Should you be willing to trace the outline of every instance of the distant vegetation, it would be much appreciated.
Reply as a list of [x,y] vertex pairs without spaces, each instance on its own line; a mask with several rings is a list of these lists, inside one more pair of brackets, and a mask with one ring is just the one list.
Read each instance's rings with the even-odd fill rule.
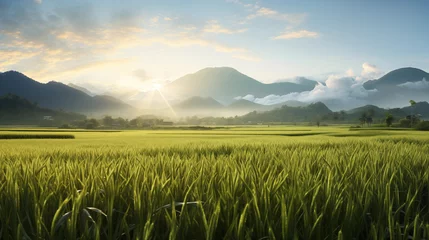
[[[176,125],[226,125],[289,124],[306,124],[319,126],[329,124],[359,124],[362,126],[382,125],[406,128],[415,128],[421,130],[425,129],[423,120],[429,116],[429,103],[410,101],[410,107],[390,109],[385,109],[370,105],[365,106],[346,111],[332,112],[324,103],[320,102],[315,103],[304,106],[292,107],[285,105],[276,108],[272,110],[253,111],[242,116],[228,117],[197,117],[197,116],[182,118],[173,122],[154,115],[143,115],[132,119],[128,119],[119,117],[115,118],[107,115],[102,118],[87,118],[86,116],[79,114],[40,108],[37,103],[32,103],[27,100],[12,94],[0,97],[0,124],[19,125],[55,126],[65,129],[136,129],[162,127]],[[193,103],[200,98],[195,98],[181,105],[183,107],[188,105],[197,106]],[[212,99],[206,97],[204,105],[208,102],[218,106]]]
[[84,120],[87,117],[81,114],[61,111],[56,111],[44,108],[39,107],[38,103],[33,103],[25,99],[18,96],[11,94],[9,94],[4,96],[0,96],[0,124],[7,125],[29,125],[52,126],[58,126],[65,122]]
[[0,139],[44,139],[73,139],[75,138],[74,135],[66,134],[0,134]]

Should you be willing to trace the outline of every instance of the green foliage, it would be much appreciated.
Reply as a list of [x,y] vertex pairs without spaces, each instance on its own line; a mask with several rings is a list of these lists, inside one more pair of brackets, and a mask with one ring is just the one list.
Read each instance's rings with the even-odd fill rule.
[[406,119],[401,119],[399,122],[399,126],[402,127],[408,128],[411,127],[411,121],[412,120],[408,119],[404,118]]
[[425,131],[429,131],[429,121],[423,121],[419,123],[414,127],[418,130]]
[[74,135],[66,134],[0,134],[0,139],[73,139],[75,138]]
[[389,113],[386,113],[386,117],[385,120],[386,124],[388,127],[392,126],[394,119],[393,115]]
[[[429,175],[428,170],[429,138],[415,131],[402,133],[398,136],[386,130],[366,131],[364,137],[356,138],[362,132],[339,128],[272,127],[268,128],[248,128],[174,131],[76,132],[77,138],[66,145],[63,140],[50,140],[49,145],[38,140],[0,141],[0,239],[240,239],[421,239],[429,237],[427,225],[429,221]],[[332,133],[350,135],[340,138],[330,137]],[[306,133],[319,135],[301,136]]]

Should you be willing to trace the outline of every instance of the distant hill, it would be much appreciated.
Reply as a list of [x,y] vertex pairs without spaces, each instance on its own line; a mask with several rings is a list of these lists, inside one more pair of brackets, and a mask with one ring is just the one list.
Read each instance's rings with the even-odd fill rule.
[[229,105],[227,107],[231,110],[238,109],[236,110],[241,110],[246,109],[250,111],[263,109],[267,106],[252,102],[244,99],[240,99],[233,102]]
[[428,119],[429,119],[429,103],[427,102],[419,102],[414,106],[410,106],[402,108],[403,111],[408,115],[414,114],[418,114],[422,116],[423,118]]
[[299,92],[312,90],[316,84],[315,81],[313,86],[306,81],[306,84],[302,84],[287,82],[281,82],[266,84],[260,82],[250,77],[243,74],[232,68],[224,67],[218,68],[206,68],[195,73],[189,74],[174,81],[163,88],[162,91],[168,95],[180,97],[187,96],[194,96],[211,97],[221,101],[230,100],[238,96],[244,96],[250,94],[256,97],[264,97],[271,94],[282,95],[294,92]]
[[309,105],[310,104],[294,100],[289,100],[287,101],[272,105],[267,105],[270,106],[272,109],[281,107],[285,105],[291,107],[304,107]]
[[32,102],[36,102],[42,107],[58,110],[63,109],[61,110],[92,114],[101,114],[105,113],[112,114],[116,112],[120,112],[122,113],[133,110],[132,107],[118,100],[111,97],[101,96],[96,96],[92,97],[81,91],[61,83],[52,81],[45,84],[38,82],[28,77],[21,73],[13,71],[9,71],[4,73],[0,74],[0,95],[11,93],[27,99]]
[[72,83],[70,83],[66,86],[68,86],[83,92],[90,96],[94,96],[97,95],[91,92],[87,89],[83,87],[76,85]]
[[413,107],[409,106],[401,108],[396,108],[386,109],[382,108],[372,105],[368,105],[352,109],[347,112],[349,119],[357,119],[364,113],[368,114],[369,112],[375,118],[381,119],[385,117],[386,113],[390,113],[391,114],[398,119],[406,117],[408,115],[418,114],[425,119],[429,119],[429,102],[419,102]]
[[286,105],[276,109],[264,112],[252,112],[240,117],[242,121],[249,122],[302,122],[306,122],[315,121],[320,118],[327,115],[332,114],[332,112],[325,104],[321,102],[317,102],[304,107],[290,107]]
[[355,108],[345,112],[349,113],[348,114],[352,115],[366,113],[371,112],[377,115],[384,115],[387,110],[373,105],[366,105],[364,106]]
[[176,109],[195,110],[203,110],[207,109],[208,110],[212,110],[224,108],[222,104],[218,102],[214,99],[210,97],[204,97],[194,96],[179,103],[174,106]]
[[30,125],[51,124],[58,124],[69,122],[76,120],[83,120],[87,117],[80,114],[60,111],[56,111],[49,109],[39,107],[38,105],[16,95],[10,94],[4,96],[0,96],[0,124],[11,124],[15,125],[24,124]]

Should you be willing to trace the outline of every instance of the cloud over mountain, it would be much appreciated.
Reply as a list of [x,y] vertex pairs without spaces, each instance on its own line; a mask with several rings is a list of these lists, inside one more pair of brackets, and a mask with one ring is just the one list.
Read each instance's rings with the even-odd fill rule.
[[335,109],[346,107],[362,105],[366,103],[366,98],[378,90],[366,90],[361,82],[351,77],[344,77],[331,75],[325,82],[325,85],[318,83],[312,91],[297,92],[281,95],[276,95],[272,94],[261,98],[257,98],[252,95],[248,95],[243,97],[239,97],[236,99],[245,99],[260,104],[269,105],[276,104],[292,100],[294,100],[308,103],[321,101],[326,103]]
[[399,87],[411,89],[416,90],[429,89],[429,83],[424,77],[421,81],[413,82],[407,82],[402,84],[396,85]]

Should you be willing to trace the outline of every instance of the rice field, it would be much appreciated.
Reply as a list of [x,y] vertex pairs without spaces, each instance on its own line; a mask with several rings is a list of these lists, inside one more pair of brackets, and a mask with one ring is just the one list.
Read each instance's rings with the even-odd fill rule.
[[[157,130],[110,132],[68,131],[76,139],[18,139],[0,140],[0,239],[429,239],[429,136],[421,131],[393,131],[382,129],[351,131],[345,127],[278,127],[252,127],[222,128],[210,130]],[[31,129],[21,129],[17,132],[12,129],[0,129],[0,135],[21,134],[62,134],[55,132],[44,133]]]

